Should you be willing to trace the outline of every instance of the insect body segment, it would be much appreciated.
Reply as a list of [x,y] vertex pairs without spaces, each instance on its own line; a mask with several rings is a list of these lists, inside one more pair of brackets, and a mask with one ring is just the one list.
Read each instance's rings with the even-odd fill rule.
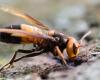
[[[20,36],[21,35],[20,32],[18,37],[18,32],[17,34],[13,34],[4,32],[1,32],[0,35],[0,41],[8,43],[13,43],[17,44],[24,43],[32,43],[39,44],[43,42],[45,40],[43,39],[36,38],[34,37],[35,38],[27,36],[26,37],[24,36],[25,37]],[[29,32],[35,35],[36,33],[36,35],[40,35],[41,34],[42,35],[43,34],[42,30],[37,28],[38,27],[33,27],[29,25],[23,24],[19,25],[12,25],[4,28],[7,29],[13,29],[22,30],[28,32]],[[45,33],[47,32],[45,31],[44,31]]]
[[76,57],[79,53],[79,45],[80,45],[73,37],[69,37],[67,42],[66,49],[68,55],[70,59],[72,59]]

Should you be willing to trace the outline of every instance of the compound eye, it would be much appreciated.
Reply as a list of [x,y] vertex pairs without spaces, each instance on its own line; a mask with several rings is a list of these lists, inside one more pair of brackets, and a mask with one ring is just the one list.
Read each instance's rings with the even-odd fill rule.
[[74,42],[73,44],[73,52],[76,56],[78,49],[78,48]]

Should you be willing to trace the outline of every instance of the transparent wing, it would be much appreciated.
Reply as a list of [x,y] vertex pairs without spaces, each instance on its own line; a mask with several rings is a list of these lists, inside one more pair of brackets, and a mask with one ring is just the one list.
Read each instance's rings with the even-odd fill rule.
[[40,22],[34,18],[27,14],[22,11],[12,7],[6,6],[0,6],[0,10],[5,11],[3,12],[7,12],[11,14],[22,18],[29,22],[31,24],[39,28],[46,29],[44,30],[49,30],[49,28],[45,25]]

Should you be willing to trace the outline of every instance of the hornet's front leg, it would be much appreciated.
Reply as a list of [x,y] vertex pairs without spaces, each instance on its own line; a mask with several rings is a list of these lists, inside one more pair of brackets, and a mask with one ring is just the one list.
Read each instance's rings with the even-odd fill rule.
[[64,60],[64,55],[63,54],[57,45],[55,48],[55,51],[61,59],[64,65],[68,64],[67,63],[65,59]]

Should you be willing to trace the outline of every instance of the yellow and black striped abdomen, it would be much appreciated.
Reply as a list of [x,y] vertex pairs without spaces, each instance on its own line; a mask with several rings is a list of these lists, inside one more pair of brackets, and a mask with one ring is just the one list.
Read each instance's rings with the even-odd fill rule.
[[18,37],[13,35],[9,33],[4,32],[0,32],[0,41],[6,43],[19,44],[28,44],[32,43],[35,44],[42,45],[42,43],[49,41],[46,39],[47,40],[43,39],[37,37],[33,37],[29,35],[23,36],[24,37],[18,36]]
[[[7,43],[11,43],[15,44],[13,43],[17,44],[24,43],[25,44],[26,42],[26,44],[30,43],[37,44],[43,44],[41,43],[47,40],[37,37],[34,37],[30,35],[25,34],[24,36],[20,36],[20,34],[16,36],[17,35],[12,35],[12,33],[2,32],[0,32],[0,41],[3,42]],[[43,35],[42,30],[39,29],[32,26],[26,25],[27,24],[23,24],[19,25],[12,25],[4,28],[9,29],[16,29],[25,31],[31,34],[31,33],[35,35],[39,35],[39,34]]]

